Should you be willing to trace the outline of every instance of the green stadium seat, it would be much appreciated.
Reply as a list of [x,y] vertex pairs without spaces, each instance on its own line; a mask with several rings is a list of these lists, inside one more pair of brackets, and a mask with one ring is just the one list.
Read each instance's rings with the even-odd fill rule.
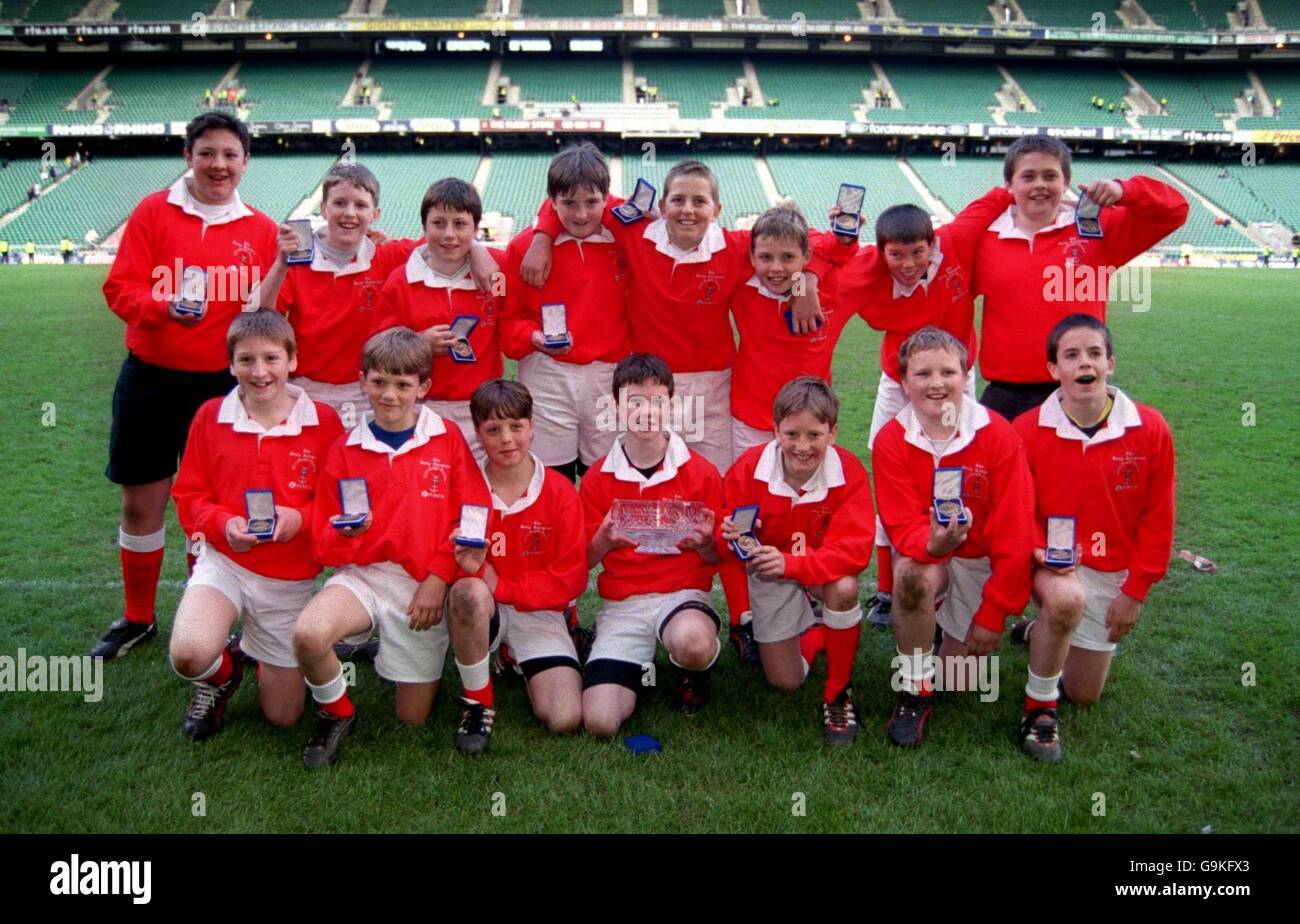
[[421,151],[417,153],[357,151],[356,161],[373,172],[380,184],[380,206],[383,212],[377,225],[394,237],[418,237],[422,235],[419,213],[424,193],[434,181],[447,177],[456,177],[472,183],[480,159],[477,153]]
[[634,60],[634,73],[639,77],[645,77],[650,84],[659,87],[659,102],[677,102],[680,115],[686,118],[706,119],[710,117],[712,104],[725,101],[727,88],[744,75],[740,57],[722,57],[698,55],[662,55],[638,54]]
[[[1119,109],[1119,103],[1131,88],[1115,67],[1094,67],[1055,62],[1005,61],[1004,65],[1037,107],[1039,112],[1008,111],[1005,118],[1009,124],[1037,125],[1126,126],[1127,122]],[[1116,111],[1112,113],[1094,108],[1089,100],[1095,95],[1116,103]]]
[[517,234],[534,223],[538,207],[546,196],[546,175],[553,154],[549,152],[508,152],[493,154],[485,192],[483,198],[485,211],[496,211],[514,218],[513,233]]
[[240,184],[239,193],[244,202],[261,210],[277,221],[287,219],[303,200],[312,194],[336,159],[333,154],[307,153],[277,154],[253,155]]
[[661,0],[658,4],[660,15],[687,18],[721,18],[725,15],[724,10],[723,0]]
[[317,61],[295,59],[290,68],[280,61],[245,61],[235,77],[247,90],[243,104],[250,106],[249,119],[260,121],[320,119],[327,118],[376,117],[378,110],[373,107],[342,107],[341,101],[349,86],[360,61],[339,60]]
[[814,152],[778,153],[766,155],[766,161],[781,195],[794,199],[811,226],[825,228],[828,224],[827,213],[834,202],[841,183],[855,183],[866,188],[863,210],[863,240],[872,241],[874,223],[880,212],[893,205],[913,203],[928,211],[921,197],[907,179],[892,156],[880,154],[851,154]]
[[1253,221],[1278,222],[1293,230],[1300,230],[1300,165],[1284,164],[1258,164],[1249,168],[1240,164],[1212,164],[1185,162],[1164,164],[1165,169],[1194,188],[1217,206],[1244,224]]
[[862,15],[855,0],[761,0],[761,10],[768,19],[792,20],[796,13],[801,13],[809,20],[861,21]]
[[94,122],[98,113],[92,110],[68,111],[65,107],[99,73],[97,68],[76,68],[68,70],[51,69],[40,71],[32,69],[0,70],[0,99],[8,99],[11,113],[9,123],[13,125],[41,125],[50,123],[83,124]]
[[1269,25],[1276,29],[1280,29],[1292,31],[1300,30],[1300,7],[1297,7],[1293,0],[1260,0],[1260,6]]
[[1238,68],[1227,71],[1194,71],[1181,74],[1153,67],[1128,68],[1129,73],[1158,101],[1163,98],[1168,100],[1168,115],[1143,115],[1138,118],[1144,128],[1175,128],[1191,130],[1223,130],[1223,116],[1230,115],[1235,111],[1235,97],[1248,87],[1249,81],[1244,71]]
[[[10,161],[5,169],[0,169],[0,216],[27,201],[27,194],[33,183],[39,182],[40,160],[32,158]],[[7,239],[4,230],[0,228],[0,238]]]
[[1291,70],[1255,68],[1256,72],[1273,102],[1282,99],[1282,110],[1273,116],[1245,117],[1238,120],[1237,127],[1241,129],[1293,129],[1300,128],[1300,76]]
[[623,9],[622,0],[523,0],[522,15],[526,17],[550,18],[555,17],[584,18],[609,18],[621,16]]
[[[734,227],[736,220],[742,216],[759,214],[770,206],[756,172],[754,155],[743,152],[709,152],[700,156],[718,178],[722,210],[718,220],[726,227]],[[623,195],[631,194],[638,178],[644,178],[657,189],[656,205],[658,209],[664,192],[664,178],[670,168],[680,160],[691,159],[694,155],[685,155],[657,158],[654,163],[648,163],[639,155],[625,155],[623,159]]]
[[12,17],[7,13],[3,13],[3,18],[12,18],[22,21],[34,23],[49,23],[64,22],[77,15],[88,5],[89,0],[32,0],[26,3],[21,0],[11,5],[21,11]]
[[1005,81],[991,62],[885,60],[880,62],[903,108],[870,108],[867,114],[870,120],[878,122],[992,122],[990,107],[999,105],[995,94]]
[[150,22],[173,21],[189,22],[197,9],[207,15],[211,13],[216,4],[205,1],[201,3],[183,0],[122,0],[121,4],[113,12],[112,19],[118,21]]
[[1123,29],[1124,25],[1114,12],[1116,4],[1111,0],[1104,0],[1095,4],[1063,4],[1053,0],[1019,0],[1019,6],[1027,18],[1038,25],[1083,29],[1093,28],[1095,12],[1105,12],[1105,28],[1110,29]]
[[230,67],[230,61],[206,61],[202,64],[169,64],[166,69],[166,80],[160,79],[159,65],[117,65],[108,74],[104,81],[113,92],[106,104],[112,112],[109,122],[189,121],[204,110],[204,89],[216,87]]
[[500,73],[511,78],[512,84],[519,87],[521,101],[545,103],[567,103],[573,95],[582,103],[622,102],[622,60],[596,56],[574,57],[551,55],[531,55],[518,53],[504,57]]
[[[866,58],[826,59],[787,55],[765,55],[752,58],[767,106],[738,107],[727,110],[727,116],[738,118],[817,119],[852,120],[854,107],[865,103],[861,90],[876,78]],[[776,107],[769,104],[774,101],[780,101]]]
[[[424,117],[461,118],[485,118],[490,116],[492,108],[483,106],[481,101],[490,65],[490,58],[479,55],[446,55],[433,58],[375,58],[368,73],[382,87],[381,102],[391,106],[393,117],[405,119]],[[516,115],[519,110],[511,107],[502,107],[502,115]]]
[[384,17],[457,17],[482,16],[486,7],[486,0],[387,0],[384,11]]
[[1202,31],[1212,28],[1227,28],[1227,20],[1221,11],[1217,22],[1210,23],[1205,16],[1214,8],[1214,3],[1208,4],[1204,12],[1187,0],[1140,0],[1140,4],[1156,24],[1173,31]]
[[317,0],[308,7],[298,0],[254,0],[246,17],[251,19],[268,18],[301,18],[309,16],[313,18],[337,18],[347,11],[351,4],[351,0]]
[[992,21],[989,4],[986,0],[893,0],[892,5],[895,13],[908,22],[919,23],[950,24],[968,24],[989,25]]

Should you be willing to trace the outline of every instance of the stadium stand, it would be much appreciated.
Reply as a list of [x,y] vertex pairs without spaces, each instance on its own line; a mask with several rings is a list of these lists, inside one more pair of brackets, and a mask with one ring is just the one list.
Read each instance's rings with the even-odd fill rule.
[[855,0],[761,0],[761,12],[770,19],[792,20],[796,13],[801,13],[809,20],[861,21],[862,15]]
[[1282,100],[1282,109],[1273,116],[1244,117],[1238,120],[1237,127],[1244,129],[1293,129],[1300,128],[1300,75],[1293,70],[1256,69],[1257,74],[1272,101]]
[[514,218],[513,233],[517,234],[534,223],[537,211],[546,194],[546,181],[547,169],[553,156],[552,152],[511,152],[494,154],[483,198],[484,211],[497,211]]
[[1005,81],[991,62],[889,60],[880,62],[903,108],[871,108],[867,113],[870,120],[881,122],[912,122],[927,121],[950,122],[989,122],[990,116],[989,107],[1000,105],[995,94]]
[[660,15],[687,18],[721,18],[724,14],[723,4],[722,0],[661,0],[658,4]]
[[1114,11],[1116,4],[1111,0],[1104,0],[1095,4],[1065,4],[1052,0],[1019,0],[1019,6],[1028,19],[1041,26],[1051,26],[1086,29],[1092,28],[1094,24],[1094,17],[1097,12],[1105,13],[1105,28],[1115,29],[1124,28],[1122,21],[1116,16]]
[[359,117],[374,117],[378,113],[374,107],[342,107],[340,102],[351,81],[358,62],[341,59],[330,61],[308,60],[294,62],[293,67],[285,67],[282,62],[247,61],[240,68],[237,79],[248,91],[243,103],[250,106],[249,119],[258,121]]
[[11,17],[8,13],[3,14],[3,18],[10,18],[33,23],[47,23],[64,22],[80,13],[90,0],[31,0],[25,3],[21,0],[12,5],[21,11],[15,16]]
[[1152,67],[1127,69],[1131,74],[1155,100],[1167,99],[1167,115],[1142,115],[1139,120],[1144,128],[1175,128],[1193,130],[1223,130],[1223,123],[1221,114],[1232,115],[1235,107],[1235,98],[1249,83],[1244,71],[1226,72],[1200,72],[1184,75]]
[[145,195],[167,186],[184,171],[184,164],[175,156],[160,157],[96,157],[93,162],[76,171],[0,230],[10,242],[31,240],[39,245],[55,245],[65,236],[79,244],[92,229],[101,241],[126,220],[132,210]]
[[[1129,84],[1115,68],[1100,68],[1053,62],[1008,61],[1004,64],[1039,111],[1035,112],[1008,111],[1004,114],[1009,124],[1036,124],[1098,126],[1123,126],[1127,122],[1117,106],[1129,90]],[[1095,108],[1089,100],[1095,95],[1116,103],[1116,109],[1113,113]]]
[[384,11],[384,17],[477,17],[483,15],[486,5],[485,0],[387,0]]
[[286,219],[300,203],[312,193],[335,160],[334,155],[317,153],[299,154],[258,154],[252,158],[239,186],[240,197],[247,203],[261,210],[277,221]]
[[418,236],[422,233],[419,216],[420,206],[424,193],[433,182],[444,177],[456,177],[472,182],[480,160],[477,153],[422,151],[418,153],[384,152],[359,152],[356,161],[372,171],[380,182],[380,206],[383,213],[376,225],[394,237]]
[[623,3],[619,0],[523,0],[522,15],[526,17],[571,17],[575,18],[616,17],[622,15]]
[[[722,209],[719,220],[724,226],[733,227],[737,219],[746,215],[756,215],[770,206],[755,169],[754,155],[744,152],[707,152],[699,156],[717,176]],[[646,164],[641,155],[627,155],[623,157],[623,194],[630,194],[639,178],[644,178],[657,188],[656,208],[659,208],[664,191],[663,178],[674,163],[695,156],[691,154],[683,156],[661,157],[652,164]]]
[[743,118],[851,119],[854,107],[864,102],[862,91],[875,77],[868,62],[861,58],[837,60],[784,55],[754,56],[753,61],[767,106],[728,109],[727,116]]
[[[1150,16],[1152,21],[1168,30],[1181,31],[1202,31],[1212,27],[1200,8],[1185,0],[1140,0],[1140,5]],[[1220,27],[1226,27],[1226,20],[1216,23]]]
[[1300,8],[1291,0],[1260,0],[1260,6],[1264,14],[1267,23],[1276,29],[1300,30]]
[[[399,118],[428,117],[458,118],[487,117],[492,110],[481,103],[491,59],[483,56],[447,55],[433,58],[375,58],[368,73],[382,89],[380,102],[391,105],[393,116]],[[504,115],[514,115],[519,111],[511,107],[501,107]]]
[[206,13],[210,13],[215,4],[207,5],[206,0],[199,4],[184,0],[123,0],[111,15],[114,21],[189,21],[196,8],[201,9]]
[[0,99],[8,99],[11,114],[9,120],[13,125],[24,124],[68,123],[80,124],[93,122],[98,114],[92,110],[69,111],[65,107],[98,73],[97,69],[76,68],[69,70],[0,70]]
[[262,18],[303,18],[309,16],[313,18],[337,18],[347,11],[351,4],[349,0],[316,0],[308,6],[297,0],[255,0],[247,14],[247,18],[253,19]]
[[740,58],[680,54],[676,55],[637,55],[634,61],[634,73],[639,77],[645,77],[649,84],[659,87],[658,101],[663,102],[677,102],[680,116],[687,118],[708,119],[711,114],[711,104],[723,102],[726,97],[726,89],[744,74]]
[[985,0],[893,0],[892,5],[895,13],[907,21],[918,23],[969,24],[989,25],[992,20],[989,5]]
[[1293,230],[1300,230],[1300,166],[1290,164],[1245,166],[1185,162],[1164,164],[1165,169],[1194,188],[1220,208],[1241,222],[1262,221],[1280,222]]
[[[5,166],[0,171],[0,216],[27,201],[27,194],[33,183],[39,182],[40,161],[36,159],[22,159],[11,161],[5,161]],[[0,238],[4,238],[4,234],[0,231]]]
[[158,65],[117,65],[106,75],[105,82],[112,92],[106,104],[111,111],[110,122],[189,121],[203,110],[204,88],[215,88],[229,68],[230,61],[212,61],[206,60],[201,64],[167,64],[166,80],[160,80]]
[[519,87],[521,100],[540,103],[566,103],[575,95],[580,102],[620,102],[622,98],[622,60],[599,57],[530,56],[525,54],[507,55],[502,62],[501,74],[510,77],[512,84]]
[[887,207],[910,202],[926,208],[922,198],[907,180],[892,156],[880,154],[840,154],[799,152],[770,154],[765,158],[780,193],[795,200],[811,225],[826,228],[828,210],[833,205],[841,183],[853,183],[865,187],[863,226],[864,240],[872,240],[875,218]]

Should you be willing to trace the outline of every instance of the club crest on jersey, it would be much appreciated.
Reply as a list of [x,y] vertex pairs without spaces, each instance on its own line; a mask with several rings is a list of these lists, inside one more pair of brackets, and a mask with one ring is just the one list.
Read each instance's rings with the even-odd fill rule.
[[829,526],[834,512],[832,507],[825,505],[818,505],[811,508],[809,512],[812,520],[812,533],[809,539],[809,544],[815,547],[820,545]]
[[249,241],[233,241],[233,252],[237,265],[242,266],[249,266],[254,264],[257,258],[257,253]]
[[948,288],[950,301],[955,302],[963,298],[966,294],[965,278],[959,266],[952,265],[943,270],[940,275]]
[[538,556],[545,555],[548,537],[553,527],[549,525],[534,521],[534,522],[521,527],[520,534],[523,548],[522,553],[526,556]]
[[446,489],[449,466],[444,461],[436,460],[420,460],[421,472],[420,479],[422,487],[420,497],[430,499],[446,499]]
[[963,497],[969,499],[986,499],[990,498],[989,481],[989,472],[986,466],[980,462],[964,467],[964,478],[962,490]]
[[487,326],[494,323],[496,305],[497,303],[497,297],[489,293],[478,292],[477,295],[481,320],[481,324]]
[[1086,251],[1085,245],[1082,239],[1072,236],[1060,242],[1060,246],[1063,250],[1065,254],[1065,261],[1067,265],[1078,265],[1084,263],[1085,259]]
[[710,269],[697,276],[699,282],[700,296],[695,303],[699,305],[712,305],[716,303],[720,288],[719,284],[725,278],[723,274],[717,273]]
[[309,449],[299,450],[291,450],[289,454],[293,476],[287,487],[292,490],[312,490],[316,478],[317,466],[316,454]]
[[353,284],[361,290],[359,296],[357,312],[368,312],[373,311],[375,300],[384,280],[372,279],[358,279]]
[[1111,457],[1115,466],[1116,482],[1113,490],[1117,492],[1137,489],[1140,485],[1139,481],[1141,473],[1142,463],[1146,462],[1146,456],[1127,451],[1120,455]]

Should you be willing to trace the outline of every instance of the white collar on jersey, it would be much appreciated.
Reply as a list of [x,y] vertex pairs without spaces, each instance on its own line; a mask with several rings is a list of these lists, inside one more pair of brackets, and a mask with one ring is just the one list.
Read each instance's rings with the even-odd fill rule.
[[546,469],[536,455],[530,452],[530,457],[534,466],[534,471],[524,495],[517,499],[514,503],[507,505],[495,492],[488,477],[486,459],[479,464],[485,482],[488,486],[490,491],[494,510],[500,511],[505,515],[511,515],[521,512],[531,506],[540,496],[544,483]]
[[820,465],[802,487],[803,495],[791,487],[785,479],[784,468],[778,440],[774,439],[767,443],[759,458],[754,474],[755,480],[766,483],[770,493],[776,496],[791,498],[794,505],[819,502],[825,499],[830,489],[842,486],[846,483],[842,462],[834,444],[829,447]]
[[470,264],[468,258],[458,271],[451,275],[444,275],[434,270],[425,259],[428,249],[427,242],[415,248],[406,262],[405,277],[409,283],[421,282],[431,288],[474,290],[476,286],[470,274]]
[[378,439],[371,430],[370,423],[373,418],[373,412],[366,412],[359,423],[348,435],[346,446],[360,445],[362,449],[395,457],[421,447],[431,439],[446,432],[446,427],[443,419],[426,405],[421,405],[413,436],[399,448],[395,449]]
[[325,229],[321,228],[315,234],[318,243],[310,266],[312,271],[330,272],[338,276],[345,276],[365,272],[371,267],[376,251],[376,245],[369,237],[363,236],[357,251],[353,259],[347,266],[340,268],[325,255],[322,245],[324,239]]
[[659,218],[649,224],[644,231],[644,237],[654,243],[657,251],[674,259],[677,264],[707,263],[717,253],[726,248],[726,237],[716,221],[711,222],[700,244],[692,251],[685,251],[676,246],[669,238],[666,219]]
[[690,459],[690,451],[679,435],[669,430],[669,444],[661,467],[648,479],[630,463],[623,446],[627,434],[619,434],[601,466],[601,471],[613,474],[616,480],[641,484],[642,490],[671,480],[677,475],[678,469]]
[[[950,442],[943,450],[941,458],[958,452],[970,445],[974,440],[979,430],[990,424],[988,409],[963,394],[961,398],[961,407],[958,417],[956,431]],[[912,404],[908,403],[895,417],[904,428],[907,442],[933,455],[936,448],[926,436],[919,419]]]
[[753,274],[746,284],[757,289],[760,294],[770,299],[780,302],[784,302],[789,301],[792,297],[791,293],[781,295],[771,291],[762,283],[757,274]]
[[[1020,239],[1032,242],[1033,236],[1025,233],[1016,225],[1015,220],[1017,209],[1016,205],[1011,205],[989,225],[988,230],[997,233],[1000,239]],[[1059,207],[1057,216],[1054,222],[1038,230],[1035,235],[1066,227],[1075,223],[1075,211],[1074,207],[1063,202]]]
[[566,232],[561,232],[554,242],[554,246],[569,242],[575,242],[580,246],[587,243],[610,244],[616,243],[613,233],[601,224],[595,232],[584,238],[579,239]]
[[167,198],[168,203],[179,207],[184,213],[200,218],[206,225],[213,226],[228,223],[254,214],[252,210],[243,204],[237,189],[233,194],[231,202],[220,205],[211,205],[199,202],[191,193],[187,181],[192,175],[192,171],[188,171],[169,187]]
[[285,391],[295,399],[294,405],[284,420],[268,429],[249,416],[239,394],[239,386],[231,390],[222,401],[218,414],[218,423],[231,425],[236,433],[253,433],[261,437],[296,436],[307,426],[317,426],[319,421],[315,404],[300,387],[286,383]]
[[1038,423],[1040,427],[1054,429],[1060,438],[1079,441],[1089,446],[1122,438],[1127,428],[1140,427],[1142,423],[1137,407],[1122,391],[1112,385],[1106,389],[1113,399],[1112,409],[1106,420],[1106,424],[1091,437],[1082,432],[1065,413],[1061,401],[1062,394],[1059,388],[1049,396],[1039,408]]

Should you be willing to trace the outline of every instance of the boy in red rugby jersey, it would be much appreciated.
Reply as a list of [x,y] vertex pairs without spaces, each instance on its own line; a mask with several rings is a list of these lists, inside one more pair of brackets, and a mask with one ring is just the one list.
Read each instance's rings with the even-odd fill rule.
[[[632,350],[659,355],[673,371],[677,398],[693,407],[701,425],[689,435],[689,443],[721,470],[728,468],[734,458],[731,442],[730,396],[735,344],[727,305],[730,295],[754,274],[749,257],[749,232],[727,230],[716,223],[721,210],[717,178],[702,162],[687,159],[671,166],[664,178],[659,219],[642,212],[626,222],[615,215],[620,201],[612,199],[603,221],[621,247],[628,263],[628,310]],[[563,230],[549,201],[542,207],[529,249],[519,269],[526,282],[542,284],[549,268],[551,241]],[[819,314],[817,289],[820,264],[808,266],[803,294],[793,296],[796,307],[807,302],[810,313]]]
[[[721,538],[728,541],[720,570],[747,572],[747,595],[753,614],[752,626],[768,681],[781,690],[792,691],[803,684],[817,650],[827,652],[827,676],[823,691],[823,734],[829,744],[850,744],[856,737],[858,725],[852,698],[851,672],[860,637],[862,612],[859,600],[859,577],[870,561],[874,520],[868,471],[853,454],[834,444],[838,431],[839,400],[825,380],[803,375],[783,385],[774,402],[775,438],[744,453],[728,472],[724,485],[726,518],[721,523]],[[748,543],[731,517],[737,509],[759,507]],[[813,598],[821,601],[820,613],[813,609]]]
[[[588,566],[604,565],[597,584],[602,606],[584,680],[583,721],[588,733],[603,738],[612,737],[637,706],[638,693],[653,685],[656,647],[661,642],[678,671],[676,705],[685,715],[695,714],[708,703],[708,672],[719,654],[719,619],[710,602],[712,579],[718,560],[714,534],[722,503],[721,477],[711,463],[668,428],[669,407],[674,394],[673,373],[658,356],[634,353],[616,366],[612,386],[628,410],[626,425],[608,454],[583,476],[579,490],[585,522]],[[692,528],[678,543],[679,555],[640,552],[614,521],[619,501],[665,501],[691,504]]]
[[[505,294],[479,291],[471,274],[471,256],[483,208],[477,191],[470,183],[452,177],[433,182],[423,197],[420,214],[426,240],[412,251],[405,263],[392,272],[380,293],[378,329],[401,325],[417,331],[429,342],[434,355],[433,382],[425,403],[440,416],[456,423],[478,459],[483,459],[469,411],[469,400],[479,383],[502,376],[503,362],[498,341]],[[505,264],[504,252],[492,250],[491,254],[499,266]],[[473,324],[467,335],[454,327],[457,323]]]
[[1029,597],[1031,551],[1034,540],[1032,483],[1019,438],[1008,422],[963,395],[967,369],[965,346],[949,333],[928,326],[908,338],[900,349],[899,366],[909,403],[878,434],[872,457],[878,511],[896,555],[893,627],[898,649],[897,702],[886,729],[890,742],[909,748],[920,744],[933,709],[935,624],[944,629],[940,654],[945,682],[959,675],[957,658],[988,655],[998,646],[1007,616],[1020,613]]
[[[595,145],[584,143],[564,149],[551,162],[547,175],[547,196],[563,229],[553,243],[553,266],[544,286],[537,288],[524,283],[518,268],[534,237],[534,228],[515,236],[507,249],[509,272],[506,298],[507,318],[502,324],[501,343],[506,356],[519,360],[518,380],[527,386],[535,404],[533,452],[546,464],[575,481],[597,459],[607,454],[617,431],[598,425],[597,405],[609,393],[614,365],[631,352],[626,305],[627,264],[612,232],[601,223],[610,183],[609,168]],[[563,317],[565,338],[547,341],[544,315],[547,311]]]
[[470,402],[473,419],[486,455],[483,471],[491,492],[493,508],[487,530],[488,543],[480,550],[465,549],[464,570],[477,574],[482,567],[486,594],[479,594],[485,605],[493,601],[500,625],[500,650],[526,679],[528,697],[537,718],[556,734],[575,732],[582,724],[582,683],[577,650],[570,634],[565,610],[586,588],[588,573],[581,504],[575,487],[562,475],[546,467],[530,450],[533,433],[533,403],[528,389],[519,382],[496,379],[480,385]]
[[[1063,319],[1050,333],[1047,349],[1048,371],[1060,386],[1042,405],[1019,416],[1013,424],[1022,439],[1035,486],[1037,531],[1033,587],[1039,618],[1014,624],[1011,638],[1029,644],[1030,660],[1024,714],[1019,731],[1022,749],[1034,759],[1055,762],[1062,758],[1056,707],[1058,684],[1076,704],[1092,704],[1101,697],[1116,644],[1134,628],[1151,587],[1165,576],[1170,558],[1175,518],[1175,452],[1168,425],[1159,411],[1138,403],[1107,382],[1115,367],[1110,329],[1091,315],[1077,314]],[[1069,518],[1068,538],[1053,536],[1056,518]]]
[[[311,511],[324,454],[343,431],[335,412],[286,382],[297,364],[294,331],[283,317],[267,310],[238,315],[227,336],[231,370],[239,384],[227,397],[210,399],[195,416],[173,491],[179,519],[187,534],[205,537],[177,612],[169,643],[172,667],[195,688],[181,728],[186,737],[200,742],[221,730],[225,707],[242,680],[243,661],[227,647],[229,634],[241,617],[245,620],[239,648],[258,661],[258,684],[263,715],[275,725],[294,725],[303,712],[303,680],[292,651],[293,622],[314,593],[320,566],[311,558]],[[257,505],[268,504],[274,518],[269,532],[250,519],[263,512]]]
[[[1041,349],[1055,323],[1072,313],[1084,313],[1105,320],[1109,276],[1185,223],[1189,206],[1175,188],[1140,174],[1125,180],[1107,180],[1078,187],[1100,209],[1096,236],[1081,235],[1075,208],[1061,201],[1071,181],[1071,153],[1063,142],[1045,135],[1031,135],[1013,141],[1004,159],[1004,181],[1016,201],[991,223],[978,244],[975,265],[975,291],[983,296],[980,369],[988,383],[980,401],[1009,420],[1039,404],[1057,387],[1043,368]],[[1088,278],[1088,286],[1072,285],[1077,278]]]
[[249,161],[250,135],[245,124],[225,113],[206,112],[187,124],[183,156],[189,171],[166,190],[147,195],[132,213],[102,290],[109,308],[125,322],[127,354],[114,390],[107,477],[123,488],[119,544],[125,596],[124,612],[91,649],[91,656],[112,660],[157,634],[154,606],[165,546],[164,516],[172,482],[195,413],[207,400],[228,394],[234,386],[226,350],[226,333],[251,290],[275,259],[276,225],[267,215],[242,203],[236,190]]
[[[489,664],[490,614],[477,608],[474,581],[467,580],[459,568],[452,537],[466,504],[488,508],[488,490],[459,429],[418,401],[429,389],[433,357],[427,339],[404,327],[382,330],[366,343],[361,362],[363,385],[373,411],[329,450],[313,511],[313,552],[318,563],[338,569],[298,618],[293,639],[295,655],[319,709],[318,723],[302,755],[307,767],[321,767],[335,760],[341,743],[355,723],[355,713],[333,645],[342,640],[363,640],[377,627],[381,639],[374,666],[379,675],[396,683],[396,716],[407,725],[423,725],[433,704],[450,643],[463,686],[461,721],[454,740],[461,752],[476,754],[487,748],[495,714]],[[344,510],[342,497],[354,498]]]

